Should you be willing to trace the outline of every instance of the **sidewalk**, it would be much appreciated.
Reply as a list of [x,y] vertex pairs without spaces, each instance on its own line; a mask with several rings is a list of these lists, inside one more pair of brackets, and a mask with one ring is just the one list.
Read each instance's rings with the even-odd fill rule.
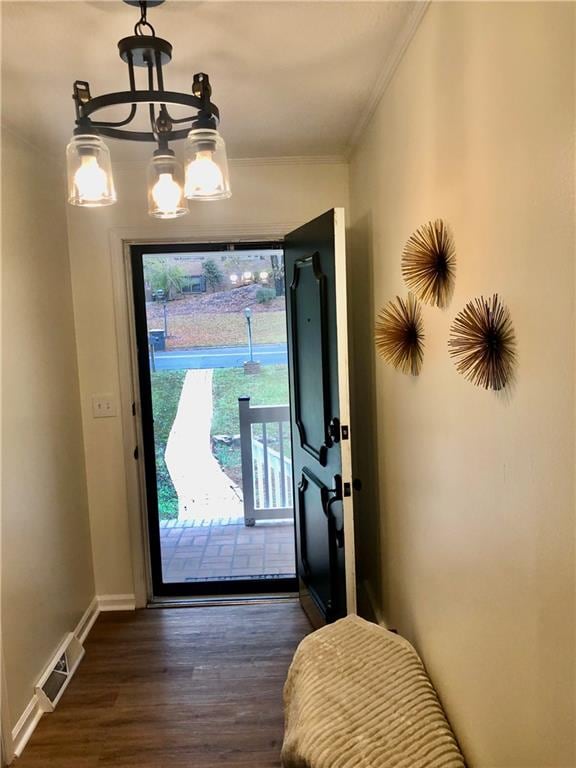
[[166,445],[165,460],[179,500],[178,521],[225,521],[242,517],[243,507],[241,491],[223,471],[212,452],[210,438],[213,406],[212,389],[212,369],[188,370],[185,378],[175,419]]

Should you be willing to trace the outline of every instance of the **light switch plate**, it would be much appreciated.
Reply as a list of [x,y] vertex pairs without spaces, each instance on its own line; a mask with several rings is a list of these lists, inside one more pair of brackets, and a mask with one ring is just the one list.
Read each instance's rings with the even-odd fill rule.
[[115,398],[111,395],[108,394],[104,395],[94,395],[92,398],[92,412],[94,418],[105,418],[114,417],[117,415]]

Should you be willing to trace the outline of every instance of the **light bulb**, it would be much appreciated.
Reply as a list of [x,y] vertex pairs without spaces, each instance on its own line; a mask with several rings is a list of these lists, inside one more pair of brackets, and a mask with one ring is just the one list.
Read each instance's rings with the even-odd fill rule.
[[195,159],[189,163],[186,169],[186,178],[185,195],[189,198],[199,196],[213,196],[222,193],[224,189],[224,180],[222,172],[218,165],[213,161],[213,152],[209,150],[203,150],[197,152]]
[[149,214],[156,218],[168,219],[180,217],[188,213],[187,202],[183,194],[184,179],[182,167],[176,159],[173,152],[167,149],[157,150],[154,155],[149,166],[148,175],[148,202]]
[[78,197],[83,202],[90,203],[94,203],[99,201],[106,196],[108,188],[108,178],[106,173],[100,166],[96,158],[92,155],[83,155],[81,158],[81,164],[75,173],[74,178],[74,184],[76,188]]
[[158,180],[153,187],[151,193],[159,214],[165,217],[177,217],[182,193],[180,186],[174,179],[171,173],[160,173]]
[[74,134],[69,143],[66,150],[67,164],[68,200],[70,204],[83,207],[98,207],[110,205],[116,202],[116,195],[111,166],[109,150],[106,145],[98,135],[92,134]]

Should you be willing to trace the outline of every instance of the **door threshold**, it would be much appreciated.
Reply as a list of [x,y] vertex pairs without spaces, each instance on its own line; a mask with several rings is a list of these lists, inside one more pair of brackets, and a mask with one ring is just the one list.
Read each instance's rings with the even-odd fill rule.
[[288,593],[266,594],[241,594],[232,596],[228,595],[219,595],[191,597],[155,597],[148,601],[147,608],[151,609],[164,608],[212,607],[223,606],[236,606],[257,604],[284,603],[294,602],[298,600],[298,592],[286,592]]

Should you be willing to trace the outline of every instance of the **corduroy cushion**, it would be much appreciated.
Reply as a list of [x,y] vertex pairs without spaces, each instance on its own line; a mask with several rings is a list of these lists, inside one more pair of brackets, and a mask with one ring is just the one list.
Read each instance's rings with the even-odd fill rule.
[[427,768],[465,768],[465,763],[434,689],[416,652],[406,640],[356,616],[350,616],[310,634],[299,645],[290,668],[284,690],[285,718],[285,736],[282,751],[282,765],[286,768]]

